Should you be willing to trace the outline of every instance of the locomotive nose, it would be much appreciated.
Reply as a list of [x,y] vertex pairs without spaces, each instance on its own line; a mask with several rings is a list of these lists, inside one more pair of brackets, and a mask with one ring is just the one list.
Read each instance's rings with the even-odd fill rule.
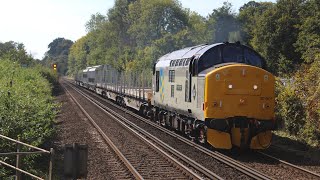
[[225,118],[239,116],[260,119],[272,119],[274,111],[274,86],[275,80],[273,75],[266,71],[256,67],[245,65],[231,65],[224,67],[212,71],[206,75],[205,94],[205,104],[207,105],[205,111],[205,117],[210,118]]
[[[228,149],[233,145],[240,147],[249,146],[259,149],[259,144],[265,145],[270,143],[271,135],[267,135],[265,140],[262,140],[256,145],[255,136],[257,136],[256,129],[251,128],[250,120],[269,122],[274,118],[274,108],[275,104],[274,99],[274,86],[275,80],[272,74],[262,69],[253,66],[238,64],[234,65],[230,65],[216,69],[206,75],[204,109],[204,114],[208,127],[208,142],[214,146],[223,146]],[[210,132],[214,136],[219,137],[222,139],[229,139],[226,141],[220,142],[209,137]],[[221,130],[220,125],[229,127]]]

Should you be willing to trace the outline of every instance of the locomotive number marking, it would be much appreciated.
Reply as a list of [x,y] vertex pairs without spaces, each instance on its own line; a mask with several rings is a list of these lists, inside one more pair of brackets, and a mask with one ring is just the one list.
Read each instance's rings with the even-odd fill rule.
[[271,100],[273,98],[271,97],[260,97],[260,100]]

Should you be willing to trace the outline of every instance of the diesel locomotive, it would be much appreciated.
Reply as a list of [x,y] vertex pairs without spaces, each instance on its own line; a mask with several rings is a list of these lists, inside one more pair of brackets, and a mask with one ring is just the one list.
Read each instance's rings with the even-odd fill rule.
[[238,43],[218,43],[210,45],[206,44],[186,48],[169,53],[159,58],[154,65],[152,72],[119,72],[108,65],[104,65],[86,68],[76,76],[76,82],[80,85],[89,88],[106,97],[111,99],[124,106],[134,108],[144,115],[164,126],[181,132],[201,143],[207,143],[218,149],[230,149],[234,147],[254,149],[267,149],[271,143],[272,133],[275,123],[274,113],[275,101],[275,77],[269,72],[265,70],[266,65],[265,61],[259,54],[249,47]]

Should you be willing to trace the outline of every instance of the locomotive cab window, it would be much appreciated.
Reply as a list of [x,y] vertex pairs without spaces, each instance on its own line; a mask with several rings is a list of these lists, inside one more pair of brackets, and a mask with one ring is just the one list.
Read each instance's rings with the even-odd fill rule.
[[237,62],[242,63],[244,58],[243,57],[243,50],[241,46],[227,45],[228,46],[224,46],[223,51],[223,62],[226,63],[233,62]]
[[262,63],[263,61],[261,57],[256,53],[250,49],[249,48],[245,48],[244,51],[244,55],[245,63],[248,64],[259,67],[262,67]]
[[208,51],[202,56],[201,57],[198,62],[198,72],[200,72],[204,70],[214,66],[214,65],[219,64],[223,61],[221,59],[221,55],[220,48],[219,47],[211,49]]

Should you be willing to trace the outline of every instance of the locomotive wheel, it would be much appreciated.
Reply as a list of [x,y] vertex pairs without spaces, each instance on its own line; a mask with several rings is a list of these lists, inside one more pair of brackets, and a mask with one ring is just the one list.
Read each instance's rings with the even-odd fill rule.
[[144,110],[144,106],[142,104],[139,109],[139,115],[143,117],[144,117],[143,114]]
[[151,121],[155,121],[155,116],[153,111],[151,111],[150,114],[150,119]]
[[143,116],[146,117],[147,117],[148,108],[144,106],[143,111]]
[[199,128],[198,133],[196,139],[199,143],[204,144],[206,144],[207,141],[205,140],[207,139],[206,136],[206,131],[204,127],[200,127],[202,128]]
[[124,99],[121,99],[121,103],[123,107],[126,107],[126,103],[125,103]]
[[164,127],[166,126],[165,120],[166,116],[164,115],[162,119],[160,121],[160,125]]

